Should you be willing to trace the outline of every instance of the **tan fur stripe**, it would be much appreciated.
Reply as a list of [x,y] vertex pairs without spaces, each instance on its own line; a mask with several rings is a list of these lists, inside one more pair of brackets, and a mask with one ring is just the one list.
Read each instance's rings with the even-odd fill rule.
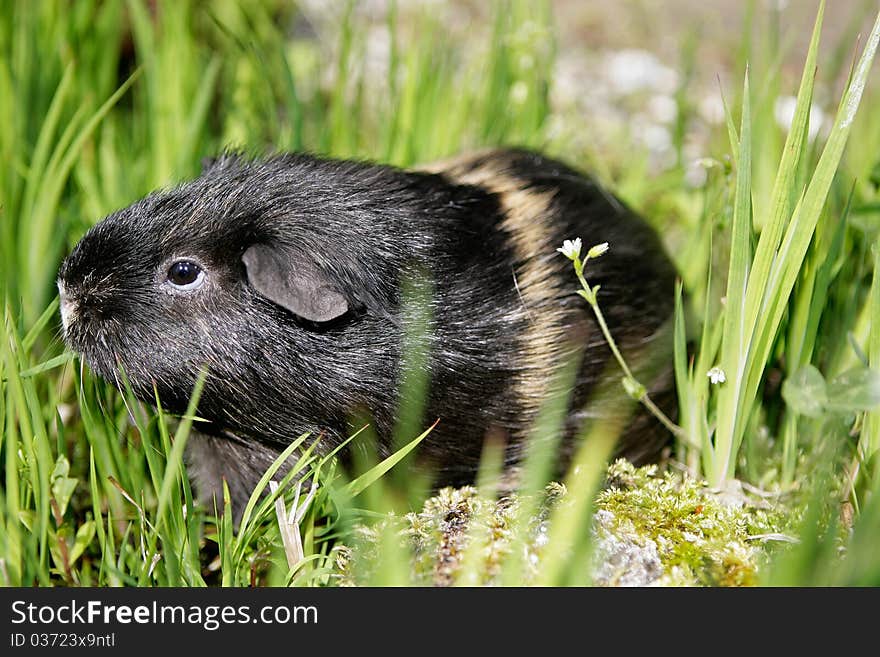
[[538,193],[523,188],[523,182],[509,174],[511,153],[504,151],[486,150],[420,167],[422,171],[443,174],[454,182],[481,187],[496,194],[504,212],[501,228],[509,235],[518,265],[512,275],[523,303],[521,311],[527,327],[522,339],[523,348],[520,374],[516,383],[517,396],[528,413],[535,415],[547,398],[551,375],[569,354],[571,342],[565,327],[572,322],[560,302],[564,293],[560,281],[560,269],[567,261],[555,252],[556,244],[551,228],[553,192]]

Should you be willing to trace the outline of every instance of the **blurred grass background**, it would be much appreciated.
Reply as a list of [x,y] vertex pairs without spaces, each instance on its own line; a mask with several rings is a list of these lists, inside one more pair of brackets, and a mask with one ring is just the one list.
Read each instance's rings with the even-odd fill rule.
[[[880,216],[876,74],[870,78],[854,123],[833,117],[853,75],[875,17],[877,3],[852,0],[828,7],[820,45],[810,47],[817,2],[674,3],[630,2],[348,2],[225,0],[210,3],[80,0],[75,3],[9,1],[0,10],[0,267],[4,296],[0,396],[0,581],[7,584],[332,584],[338,543],[349,542],[354,521],[383,516],[408,497],[393,476],[337,487],[334,464],[306,452],[299,464],[323,483],[302,525],[307,563],[290,570],[267,501],[239,529],[195,506],[179,460],[186,430],[94,378],[62,351],[53,280],[62,256],[99,218],[155,189],[199,174],[201,159],[229,147],[260,153],[301,149],[407,165],[487,144],[519,144],[543,149],[592,173],[658,228],[681,273],[689,311],[680,315],[681,332],[696,346],[678,364],[684,435],[673,447],[674,463],[724,490],[742,479],[785,511],[801,543],[770,555],[763,581],[783,584],[878,582],[880,563],[870,548],[880,536],[876,450],[880,445],[877,370],[880,365],[880,291],[876,263]],[[817,190],[802,257],[791,259],[791,295],[773,278],[751,322],[776,303],[779,319],[757,348],[735,351],[722,299],[730,298],[730,280],[746,280],[758,260],[765,226],[779,224],[779,236],[798,216],[798,201],[813,180],[827,183],[827,200]],[[567,482],[572,505],[552,516],[541,584],[588,583],[592,498],[617,428],[597,425]],[[384,531],[371,583],[410,582],[406,553],[392,531]],[[740,399],[707,382],[706,371],[719,363],[726,371],[753,371],[752,398]],[[844,155],[813,175],[825,144],[843,140],[851,133]],[[503,583],[523,583],[527,566],[519,555],[503,566]],[[497,464],[489,445],[482,480],[489,498]],[[539,503],[523,504],[515,525],[527,526]],[[524,499],[539,492],[545,482],[537,475],[527,480]],[[805,61],[812,56],[818,74],[800,81]],[[779,166],[793,120],[792,156]],[[715,426],[730,426],[724,449]],[[540,431],[554,431],[551,411]]]

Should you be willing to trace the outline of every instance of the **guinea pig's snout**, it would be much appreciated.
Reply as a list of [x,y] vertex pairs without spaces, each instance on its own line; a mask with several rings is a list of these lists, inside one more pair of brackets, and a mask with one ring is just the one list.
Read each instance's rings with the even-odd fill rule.
[[57,283],[60,299],[60,310],[63,328],[66,333],[70,325],[76,319],[77,309],[77,304],[68,293],[64,283],[59,279]]

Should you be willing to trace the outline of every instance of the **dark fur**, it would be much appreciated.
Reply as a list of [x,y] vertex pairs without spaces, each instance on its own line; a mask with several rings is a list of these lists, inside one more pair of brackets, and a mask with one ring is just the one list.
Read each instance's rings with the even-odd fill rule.
[[[420,447],[420,456],[439,471],[439,483],[461,483],[473,477],[488,429],[507,435],[513,461],[542,400],[524,398],[523,390],[542,390],[565,359],[583,357],[568,428],[571,435],[589,411],[580,410],[611,358],[587,304],[574,294],[578,286],[569,261],[554,250],[566,239],[582,236],[585,248],[608,240],[612,250],[587,266],[590,283],[602,285],[599,297],[613,335],[632,351],[650,343],[671,314],[674,272],[655,234],[636,216],[586,178],[562,164],[527,151],[505,150],[482,153],[433,173],[290,154],[253,162],[229,156],[213,162],[201,177],[172,190],[156,193],[104,219],[88,232],[60,268],[59,284],[78,314],[66,325],[66,340],[96,372],[113,382],[121,363],[138,397],[152,402],[154,384],[166,409],[182,412],[202,365],[210,371],[197,413],[211,422],[191,444],[190,459],[203,494],[216,491],[221,475],[229,479],[236,504],[241,505],[264,468],[294,438],[306,431],[321,432],[328,450],[352,433],[352,411],[368,410],[386,450],[396,417],[403,325],[400,284],[403,275],[429,274],[433,287],[429,366],[431,386],[424,423],[441,421]],[[256,243],[271,245],[296,268],[318,271],[347,301],[348,312],[328,322],[307,322],[257,292],[241,259],[247,248]],[[526,241],[501,220],[511,211],[504,192],[488,184],[461,184],[476,169],[521,191],[550,199],[545,216],[534,219],[544,239]],[[195,257],[206,266],[205,287],[192,294],[171,294],[161,286],[171,259],[181,256]],[[655,458],[666,437],[653,421],[638,418],[620,450],[637,461]],[[522,354],[544,314],[553,312],[566,344],[548,345],[549,362],[525,364]],[[516,277],[536,262],[551,274],[546,283],[531,282],[532,290],[517,289]],[[671,401],[669,377],[660,378],[655,394]],[[542,296],[535,287],[547,284],[552,291]],[[668,357],[670,343],[664,337],[661,352]]]

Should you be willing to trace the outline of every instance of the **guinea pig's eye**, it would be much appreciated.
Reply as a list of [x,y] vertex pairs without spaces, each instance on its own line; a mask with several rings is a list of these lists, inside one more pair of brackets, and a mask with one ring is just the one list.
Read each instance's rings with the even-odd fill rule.
[[201,285],[205,276],[204,272],[198,264],[188,260],[181,260],[173,263],[168,271],[167,278],[172,285],[180,289],[185,290],[195,289]]

